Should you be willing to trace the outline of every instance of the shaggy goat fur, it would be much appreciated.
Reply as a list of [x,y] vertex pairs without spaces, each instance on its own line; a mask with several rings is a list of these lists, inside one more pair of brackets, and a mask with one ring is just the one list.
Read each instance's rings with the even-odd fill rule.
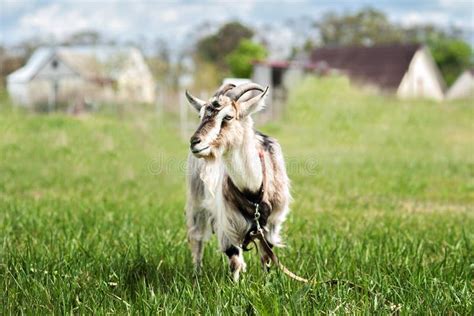
[[[186,210],[189,242],[195,265],[199,269],[202,263],[203,245],[214,231],[217,235],[220,248],[229,258],[229,264],[235,280],[239,279],[239,273],[245,269],[241,246],[244,238],[255,224],[254,219],[255,206],[250,202],[264,187],[261,212],[267,240],[274,245],[281,245],[280,230],[283,222],[289,210],[290,195],[289,184],[281,148],[276,140],[254,130],[251,114],[263,109],[266,90],[258,96],[242,102],[231,99],[224,94],[217,93],[208,103],[190,96],[191,102],[200,102],[198,108],[201,118],[201,123],[191,139],[191,148],[194,154],[188,156],[188,186]],[[265,166],[265,176],[263,176],[262,159]],[[268,258],[262,258],[262,263],[268,263]]]

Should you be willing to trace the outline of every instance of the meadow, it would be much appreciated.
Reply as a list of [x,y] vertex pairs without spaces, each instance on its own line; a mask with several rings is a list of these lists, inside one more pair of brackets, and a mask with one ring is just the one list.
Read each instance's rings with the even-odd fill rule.
[[75,117],[64,114],[37,114],[13,107],[2,97],[0,109],[0,314],[194,314],[387,314],[391,312],[383,300],[399,304],[401,314],[446,314],[473,315],[474,233],[474,115],[472,102],[442,103],[397,100],[389,96],[379,96],[353,88],[343,78],[306,79],[290,96],[284,115],[278,120],[258,127],[264,132],[278,138],[283,147],[292,184],[292,211],[283,230],[287,247],[276,250],[283,263],[296,273],[317,280],[338,279],[351,281],[372,292],[357,291],[343,284],[314,286],[298,283],[275,270],[265,274],[254,252],[245,253],[248,270],[237,285],[231,281],[226,259],[218,250],[214,238],[205,248],[203,273],[195,276],[187,246],[184,216],[186,157],[188,153],[188,140],[180,137],[177,117],[171,113],[156,114],[152,109],[130,107]]

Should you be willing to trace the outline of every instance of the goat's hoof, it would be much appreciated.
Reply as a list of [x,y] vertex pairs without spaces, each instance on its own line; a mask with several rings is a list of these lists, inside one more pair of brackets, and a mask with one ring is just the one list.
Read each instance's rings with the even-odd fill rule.
[[269,272],[271,267],[271,261],[269,257],[265,255],[260,257],[262,267],[265,272]]
[[230,268],[234,282],[238,282],[238,281],[240,277],[240,272],[245,272],[246,270],[246,265],[242,258],[241,258],[237,256],[234,256],[230,258]]
[[197,276],[201,275],[201,272],[202,270],[200,266],[195,266],[193,272],[194,270],[194,274]]
[[235,283],[237,283],[239,280],[240,276],[240,272],[238,271],[234,271],[232,274],[232,278]]
[[194,261],[193,263],[194,271],[196,274],[200,274],[202,269],[202,261]]

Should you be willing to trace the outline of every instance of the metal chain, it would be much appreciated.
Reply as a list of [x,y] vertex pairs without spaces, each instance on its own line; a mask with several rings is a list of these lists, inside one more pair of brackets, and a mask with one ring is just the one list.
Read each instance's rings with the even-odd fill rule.
[[256,223],[257,232],[258,231],[262,230],[261,229],[260,222],[259,224],[259,219],[261,215],[259,211],[259,206],[260,204],[258,203],[254,203],[255,207],[254,219]]

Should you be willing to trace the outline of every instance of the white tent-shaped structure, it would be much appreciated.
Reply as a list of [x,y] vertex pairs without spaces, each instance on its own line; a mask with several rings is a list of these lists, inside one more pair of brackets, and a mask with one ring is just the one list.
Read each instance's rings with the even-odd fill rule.
[[446,95],[447,100],[462,99],[469,99],[474,100],[474,69],[470,69],[463,72],[453,84],[449,89]]

